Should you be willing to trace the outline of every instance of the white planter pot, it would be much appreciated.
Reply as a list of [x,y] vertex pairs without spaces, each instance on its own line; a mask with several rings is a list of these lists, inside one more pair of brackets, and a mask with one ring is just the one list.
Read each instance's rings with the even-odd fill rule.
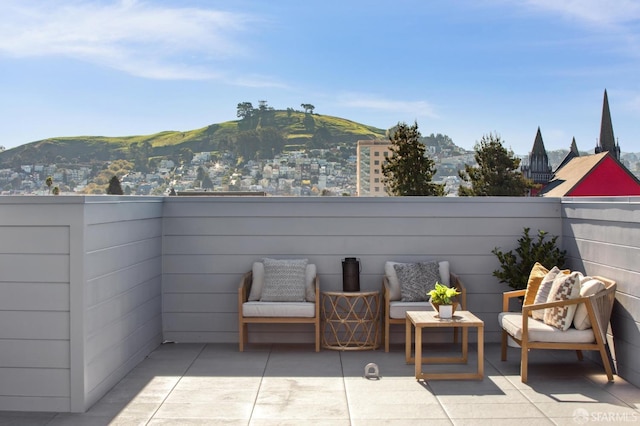
[[440,318],[444,319],[448,319],[452,318],[453,314],[453,306],[451,305],[440,305],[439,308],[439,314]]

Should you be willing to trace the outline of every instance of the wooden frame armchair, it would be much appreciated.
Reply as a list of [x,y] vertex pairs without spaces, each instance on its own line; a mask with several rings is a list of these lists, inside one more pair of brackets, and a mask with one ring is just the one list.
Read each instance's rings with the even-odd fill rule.
[[319,278],[316,274],[313,282],[315,297],[315,301],[311,302],[265,302],[248,300],[253,280],[253,271],[243,274],[238,291],[238,316],[239,338],[239,351],[243,352],[248,340],[248,324],[256,323],[313,324],[315,331],[315,351],[320,352],[320,313]]
[[[406,302],[394,301],[391,296],[392,292],[390,287],[389,278],[385,275],[383,278],[382,292],[383,290],[383,316],[384,326],[383,337],[385,352],[389,352],[390,342],[390,329],[392,324],[406,325],[406,311],[434,310],[429,302]],[[449,274],[449,286],[457,289],[461,293],[457,297],[461,310],[467,310],[466,295],[466,289],[458,275],[451,272]],[[458,328],[454,328],[454,342],[458,343]]]
[[[512,298],[525,296],[525,290],[516,290],[503,293],[503,311],[499,316],[499,321],[502,328],[501,357],[502,361],[507,361],[507,341],[509,336],[521,346],[521,366],[520,373],[522,382],[526,383],[528,379],[528,353],[530,349],[548,349],[575,350],[579,360],[583,359],[582,350],[592,350],[599,351],[608,380],[613,381],[612,370],[605,346],[606,342],[606,334],[615,298],[616,282],[602,277],[593,277],[605,283],[605,288],[594,295],[546,303],[524,305],[521,312],[509,312],[509,302]],[[572,327],[565,331],[559,330],[531,317],[531,312],[535,310],[585,303],[592,328],[584,330],[578,330]]]

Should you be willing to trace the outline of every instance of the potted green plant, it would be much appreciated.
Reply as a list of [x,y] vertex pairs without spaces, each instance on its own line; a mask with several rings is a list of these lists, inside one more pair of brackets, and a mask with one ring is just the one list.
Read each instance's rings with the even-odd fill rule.
[[566,256],[566,250],[561,250],[556,246],[557,236],[552,236],[547,239],[547,232],[538,229],[538,234],[535,240],[529,235],[530,228],[524,228],[524,233],[518,240],[518,245],[515,251],[511,250],[507,252],[503,252],[497,247],[492,250],[492,253],[497,256],[501,266],[501,269],[493,271],[493,275],[498,278],[502,282],[517,290],[526,288],[531,270],[537,261],[548,269],[558,266],[560,268],[564,267]]
[[457,306],[457,302],[453,299],[461,293],[455,288],[448,287],[436,281],[435,288],[427,293],[430,297],[430,301],[434,307],[435,310],[438,311],[440,318],[451,318]]

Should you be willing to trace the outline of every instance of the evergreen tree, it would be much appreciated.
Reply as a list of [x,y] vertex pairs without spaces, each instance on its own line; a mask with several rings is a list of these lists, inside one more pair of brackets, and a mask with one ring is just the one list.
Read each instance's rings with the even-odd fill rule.
[[459,172],[460,178],[471,186],[460,185],[458,192],[459,196],[525,196],[528,190],[533,187],[533,182],[525,178],[519,168],[521,160],[515,156],[513,151],[506,149],[498,135],[489,134],[482,137],[481,141],[474,146],[476,166],[465,165],[465,169]]
[[119,180],[117,176],[114,175],[109,181],[109,185],[107,189],[107,194],[112,195],[123,195],[123,191]]
[[425,145],[420,142],[420,134],[417,123],[410,127],[405,123],[399,123],[396,129],[389,137],[391,144],[390,150],[392,155],[382,167],[387,194],[394,196],[444,196],[444,185],[439,185],[431,182],[436,172],[434,161],[426,153]]
[[49,195],[51,193],[51,189],[53,182],[53,178],[50,176],[48,176],[45,181],[45,183],[48,188]]
[[212,180],[211,179],[208,174],[205,174],[202,180],[202,181],[201,185],[203,189],[213,189],[214,185]]

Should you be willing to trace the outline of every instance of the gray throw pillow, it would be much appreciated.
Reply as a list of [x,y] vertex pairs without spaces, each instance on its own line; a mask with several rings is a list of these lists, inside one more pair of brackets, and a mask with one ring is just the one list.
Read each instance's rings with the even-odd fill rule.
[[308,259],[290,259],[282,260],[265,258],[263,261],[265,274],[263,287],[260,301],[277,302],[301,302],[305,301],[305,276]]
[[420,263],[394,264],[393,267],[396,272],[400,286],[402,301],[407,302],[427,301],[430,297],[426,294],[435,287],[435,283],[440,280],[439,270],[439,266],[438,262],[424,262]]

